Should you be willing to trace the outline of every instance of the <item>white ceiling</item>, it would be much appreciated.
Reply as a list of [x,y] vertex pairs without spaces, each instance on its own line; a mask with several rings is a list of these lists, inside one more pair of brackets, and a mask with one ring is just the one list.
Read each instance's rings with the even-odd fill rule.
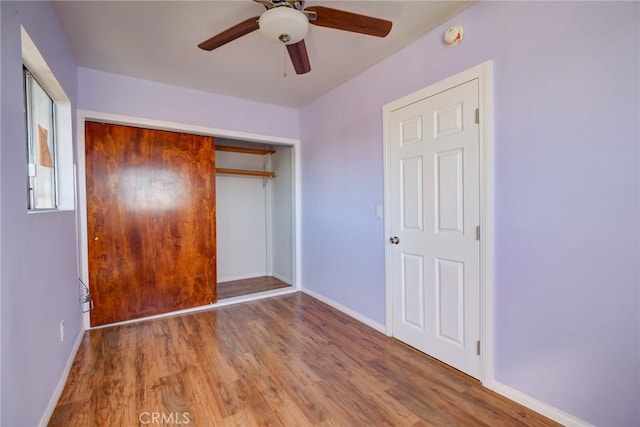
[[[301,107],[374,65],[446,21],[473,3],[460,1],[360,1],[308,0],[304,6],[319,5],[386,19],[394,22],[391,32],[385,39],[311,25],[305,40],[311,64],[311,72],[296,76],[284,47],[276,42],[268,41],[257,30],[209,53],[197,48],[197,44],[247,18],[260,15],[265,9],[262,5],[251,0],[227,0],[223,1],[53,1],[54,6],[68,37],[79,66],[190,88],[290,107]],[[286,67],[287,77],[282,76]]]

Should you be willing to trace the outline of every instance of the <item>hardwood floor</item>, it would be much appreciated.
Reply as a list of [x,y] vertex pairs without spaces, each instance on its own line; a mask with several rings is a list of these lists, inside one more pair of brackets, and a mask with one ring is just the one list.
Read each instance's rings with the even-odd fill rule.
[[88,331],[84,336],[65,388],[50,421],[49,426],[124,426],[147,425],[237,426],[460,426],[547,426],[555,423],[480,386],[477,382],[370,328],[308,295],[298,293],[183,315]]
[[217,298],[218,300],[255,293],[282,288],[291,286],[286,283],[273,277],[267,276],[253,278],[226,282],[217,283]]

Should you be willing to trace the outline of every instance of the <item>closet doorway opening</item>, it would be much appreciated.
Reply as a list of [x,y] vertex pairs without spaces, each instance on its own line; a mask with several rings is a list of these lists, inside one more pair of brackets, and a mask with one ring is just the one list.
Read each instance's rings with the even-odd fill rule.
[[295,244],[294,155],[292,146],[257,143],[217,137],[216,142],[216,199],[217,261],[217,300],[222,300],[285,288],[295,288]]

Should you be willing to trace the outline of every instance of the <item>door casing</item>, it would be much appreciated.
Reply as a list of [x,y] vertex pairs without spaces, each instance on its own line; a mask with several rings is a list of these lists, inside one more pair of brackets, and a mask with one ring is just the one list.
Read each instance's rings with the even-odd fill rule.
[[[494,214],[493,210],[494,202],[493,186],[494,182],[493,151],[493,61],[488,61],[431,85],[383,106],[383,118],[384,200],[385,212],[391,212],[390,157],[390,149],[391,139],[389,122],[391,112],[474,79],[479,80],[479,123],[480,221],[480,338],[481,343],[480,362],[480,381],[484,384],[492,384],[494,377],[493,357],[494,343],[494,239],[493,232]],[[385,235],[385,327],[387,336],[393,336],[392,311],[392,285],[390,244],[388,240],[391,235],[391,224],[389,215],[385,215],[384,225]]]

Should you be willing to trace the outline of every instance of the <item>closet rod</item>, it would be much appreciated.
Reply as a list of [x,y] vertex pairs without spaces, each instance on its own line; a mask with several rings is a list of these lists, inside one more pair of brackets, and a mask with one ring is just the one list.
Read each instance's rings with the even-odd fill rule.
[[216,174],[236,175],[251,176],[262,177],[275,178],[275,172],[265,171],[244,170],[238,169],[216,168]]

